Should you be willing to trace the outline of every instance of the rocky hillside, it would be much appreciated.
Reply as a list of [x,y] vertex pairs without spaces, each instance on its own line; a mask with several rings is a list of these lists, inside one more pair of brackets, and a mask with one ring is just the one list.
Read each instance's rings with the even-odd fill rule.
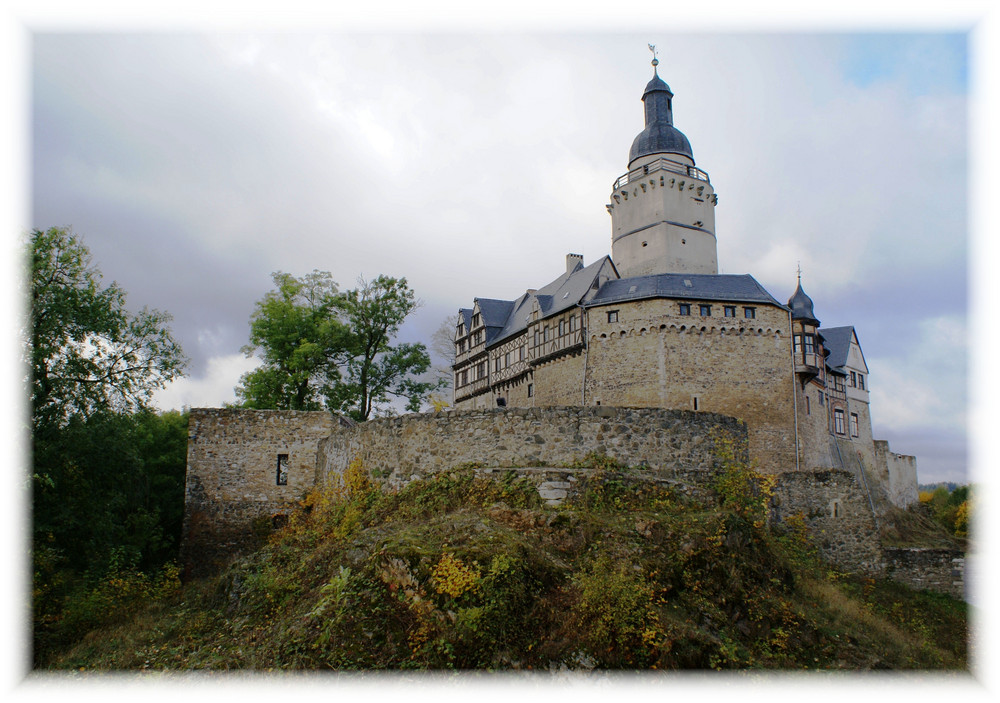
[[395,495],[382,492],[355,466],[341,492],[309,495],[286,526],[265,537],[260,550],[235,562],[215,578],[189,583],[179,593],[91,634],[47,664],[56,669],[487,669],[491,670],[636,669],[966,669],[966,604],[942,595],[913,592],[887,581],[857,579],[840,574],[818,560],[798,520],[768,526],[764,518],[768,490],[747,473],[732,472],[719,483],[719,502],[698,502],[663,486],[635,481],[627,470],[593,457],[594,473],[574,502],[554,508],[543,504],[534,487],[514,478],[487,480],[462,467],[410,485]]

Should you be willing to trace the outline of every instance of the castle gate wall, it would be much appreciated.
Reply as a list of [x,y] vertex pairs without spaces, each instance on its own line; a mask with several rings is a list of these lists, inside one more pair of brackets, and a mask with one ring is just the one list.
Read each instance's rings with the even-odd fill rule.
[[[192,409],[190,413],[183,534],[181,559],[190,574],[206,573],[224,559],[251,545],[254,539],[253,521],[284,513],[314,485],[318,442],[332,431],[335,422],[329,412],[265,411],[241,409]],[[278,455],[287,456],[284,485],[278,485]]]
[[320,443],[317,482],[341,476],[352,460],[360,458],[365,468],[394,488],[428,474],[472,462],[498,467],[564,466],[582,458],[589,452],[598,452],[633,467],[645,466],[652,475],[668,478],[696,469],[707,471],[717,464],[713,434],[721,431],[737,438],[746,437],[746,426],[732,418],[714,414],[651,408],[576,407],[514,408],[422,414],[372,420],[352,428],[336,428],[330,436]]

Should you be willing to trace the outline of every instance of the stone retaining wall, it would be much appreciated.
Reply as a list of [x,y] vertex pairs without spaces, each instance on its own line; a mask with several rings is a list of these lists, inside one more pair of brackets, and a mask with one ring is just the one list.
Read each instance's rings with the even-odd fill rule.
[[918,590],[925,589],[946,593],[960,599],[965,597],[965,556],[961,551],[948,549],[910,548],[885,548],[884,552],[886,575],[896,581]]

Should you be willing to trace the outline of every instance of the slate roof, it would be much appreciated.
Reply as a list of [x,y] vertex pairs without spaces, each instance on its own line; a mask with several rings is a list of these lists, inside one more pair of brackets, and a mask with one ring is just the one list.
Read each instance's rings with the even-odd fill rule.
[[466,333],[468,333],[471,328],[471,318],[474,310],[470,309],[460,308],[459,313],[465,326]]
[[819,329],[819,333],[824,339],[824,346],[830,353],[826,360],[826,364],[830,369],[843,372],[842,368],[846,365],[851,342],[854,332],[854,326],[843,326],[841,327]]
[[793,320],[802,320],[818,326],[820,324],[819,320],[815,317],[813,300],[803,291],[800,279],[793,295],[789,300],[787,305],[791,308]]
[[533,293],[527,292],[513,302],[511,312],[502,330],[490,341],[499,341],[518,334],[527,328],[531,313],[533,300],[538,299],[540,316],[544,318],[558,313],[577,305],[589,291],[602,266],[611,261],[607,255],[585,267],[579,262],[572,272],[565,273]]
[[486,343],[490,344],[504,326],[510,314],[514,307],[515,301],[510,301],[494,299],[476,298],[482,318],[483,323],[486,329]]
[[773,298],[750,274],[688,274],[666,273],[606,281],[589,304],[608,304],[648,298],[670,298],[732,302],[750,302],[774,305],[783,309],[789,309]]
[[689,139],[672,124],[671,99],[673,95],[666,83],[654,73],[654,77],[647,85],[642,98],[644,104],[645,128],[634,140],[629,153],[629,163],[642,156],[658,153],[669,153],[682,154],[694,159]]

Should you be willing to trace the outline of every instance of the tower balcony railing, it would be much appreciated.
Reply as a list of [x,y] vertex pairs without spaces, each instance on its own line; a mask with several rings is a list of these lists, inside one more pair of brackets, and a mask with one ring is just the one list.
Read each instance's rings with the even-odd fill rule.
[[617,191],[632,182],[639,180],[648,175],[657,171],[664,171],[686,176],[706,182],[710,182],[708,174],[698,168],[667,159],[662,158],[643,166],[629,171],[618,178],[613,185],[613,191]]

